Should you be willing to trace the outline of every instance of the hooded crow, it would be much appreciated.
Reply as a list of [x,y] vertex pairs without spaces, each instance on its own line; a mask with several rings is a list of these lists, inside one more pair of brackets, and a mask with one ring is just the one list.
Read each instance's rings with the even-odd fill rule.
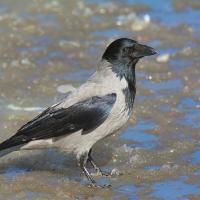
[[112,134],[120,129],[126,124],[132,113],[134,100],[136,92],[135,67],[140,58],[156,54],[155,50],[148,46],[141,44],[134,40],[126,38],[120,38],[111,43],[107,48],[104,53],[95,73],[88,79],[88,81],[72,92],[64,99],[60,102],[46,109],[40,114],[20,128],[16,133],[16,134],[0,144],[0,157],[17,150],[39,149],[48,148],[56,148],[62,151],[75,154],[79,165],[90,182],[92,186],[97,186],[95,181],[89,172],[86,166],[87,162],[90,162],[95,169],[101,174],[103,175],[102,171],[96,165],[91,156],[91,150],[93,145],[100,140]]

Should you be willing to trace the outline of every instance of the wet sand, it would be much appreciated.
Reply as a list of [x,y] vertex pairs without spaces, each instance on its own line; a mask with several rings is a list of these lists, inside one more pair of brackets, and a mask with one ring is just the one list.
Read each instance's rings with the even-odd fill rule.
[[157,0],[149,1],[145,0],[127,1],[101,1],[43,0],[26,1],[2,0],[0,4],[0,124],[0,141],[4,140],[13,134],[22,125],[40,112],[46,107],[54,103],[63,96],[63,92],[69,89],[69,85],[77,87],[86,80],[94,71],[102,52],[110,41],[120,37],[129,37],[152,46],[158,51],[158,55],[140,61],[137,66],[137,94],[135,102],[133,115],[128,126],[121,135],[114,135],[107,140],[97,144],[94,149],[94,157],[99,165],[105,170],[115,169],[116,173],[109,179],[95,177],[100,184],[111,183],[113,187],[109,190],[93,189],[87,187],[87,181],[77,166],[74,158],[70,155],[65,155],[54,150],[19,152],[15,152],[5,157],[0,160],[0,199],[36,199],[40,200],[49,199],[87,199],[91,200],[114,199],[119,200],[136,199],[160,199],[164,200],[187,199],[193,200],[200,199],[200,105],[200,47],[200,1]]

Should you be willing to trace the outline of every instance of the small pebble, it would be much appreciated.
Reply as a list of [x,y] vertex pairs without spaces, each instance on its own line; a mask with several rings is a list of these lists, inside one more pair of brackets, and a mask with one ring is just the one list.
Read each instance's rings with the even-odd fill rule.
[[111,175],[118,175],[116,176],[122,175],[122,171],[121,173],[117,168],[114,168],[113,170],[112,168]]
[[170,57],[170,55],[168,54],[163,54],[159,56],[156,58],[157,63],[158,62],[165,63],[169,61]]
[[75,86],[74,88],[71,84],[66,84],[68,85],[61,85],[57,87],[57,91],[61,93],[66,93],[71,92],[75,90]]
[[25,58],[21,60],[21,64],[26,65],[30,65],[31,63],[29,59],[27,58]]

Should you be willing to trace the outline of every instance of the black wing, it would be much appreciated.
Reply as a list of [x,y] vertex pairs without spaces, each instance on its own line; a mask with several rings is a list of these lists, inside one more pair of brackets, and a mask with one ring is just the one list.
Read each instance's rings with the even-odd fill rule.
[[31,121],[26,124],[19,129],[15,135],[1,144],[0,145],[0,150],[8,148],[14,146],[27,143],[33,140],[53,138],[51,137],[57,137],[72,133],[77,131],[82,130],[82,134],[86,134],[93,130],[105,121],[109,114],[116,100],[116,94],[112,93],[102,97],[94,96],[83,101],[77,103],[67,108],[61,108],[51,107],[47,109]]

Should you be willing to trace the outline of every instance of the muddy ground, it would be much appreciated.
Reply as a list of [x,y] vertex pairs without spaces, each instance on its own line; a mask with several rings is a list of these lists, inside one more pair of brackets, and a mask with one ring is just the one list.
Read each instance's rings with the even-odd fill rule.
[[167,0],[118,1],[90,0],[81,1],[73,0],[35,0],[31,1],[23,0],[0,0],[0,7],[0,135],[1,142],[13,134],[17,129],[44,109],[61,98],[71,85],[77,87],[86,80],[94,71],[104,49],[113,40],[120,37],[130,37],[155,48],[159,54],[155,56],[141,60],[137,66],[137,94],[135,102],[133,115],[128,126],[121,135],[116,135],[97,144],[94,150],[94,156],[100,166],[105,170],[115,169],[116,173],[109,179],[96,177],[100,184],[109,183],[113,185],[112,189],[105,190],[88,188],[86,178],[81,173],[73,156],[64,154],[51,149],[44,151],[15,152],[5,157],[0,160],[0,199],[21,199],[36,199],[40,200],[51,199],[60,200],[65,199],[78,199],[99,200],[106,199],[125,200],[129,199],[134,200],[167,200],[186,199],[195,200],[200,199],[200,78],[200,2],[196,0]]

